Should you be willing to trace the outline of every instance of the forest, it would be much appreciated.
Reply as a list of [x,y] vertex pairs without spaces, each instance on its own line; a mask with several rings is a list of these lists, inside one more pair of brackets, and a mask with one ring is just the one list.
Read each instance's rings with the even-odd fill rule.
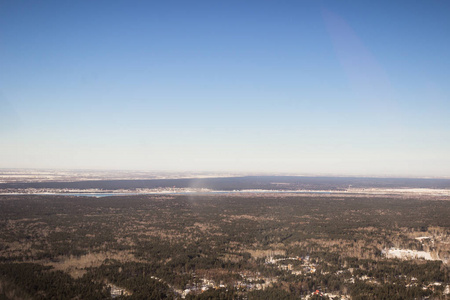
[[[101,198],[45,195],[0,195],[0,299],[275,299],[445,299],[449,297],[450,219],[450,201],[413,198],[361,197],[270,195],[249,194],[245,195],[142,195],[105,197]],[[394,257],[407,250],[412,256]]]

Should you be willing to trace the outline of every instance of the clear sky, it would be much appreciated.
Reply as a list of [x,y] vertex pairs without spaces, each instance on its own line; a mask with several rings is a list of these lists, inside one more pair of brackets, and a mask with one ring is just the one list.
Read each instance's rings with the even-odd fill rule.
[[185,1],[0,1],[0,168],[136,169],[141,170],[251,172],[394,176],[450,176],[450,1],[269,1],[232,0]]

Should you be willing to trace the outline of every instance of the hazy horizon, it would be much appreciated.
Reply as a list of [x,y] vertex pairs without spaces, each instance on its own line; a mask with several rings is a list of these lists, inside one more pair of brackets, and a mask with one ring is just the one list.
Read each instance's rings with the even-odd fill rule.
[[[141,179],[172,178],[200,178],[204,177],[208,178],[219,177],[234,177],[257,176],[266,177],[264,176],[275,177],[318,177],[340,178],[338,177],[358,178],[403,179],[450,179],[450,176],[413,176],[405,174],[391,174],[379,175],[373,174],[317,173],[304,173],[282,172],[242,172],[198,171],[184,170],[176,171],[141,169],[75,169],[53,168],[0,168],[0,183],[3,177],[18,173],[22,175],[27,175],[33,176],[37,179],[41,176],[53,174],[60,177],[63,175],[67,177],[91,175],[94,178],[114,180],[107,176],[117,177],[121,179]],[[27,172],[23,174],[20,172]]]
[[448,52],[450,44],[450,3],[442,1],[358,1],[286,1],[282,3],[267,1],[122,2],[96,1],[59,2],[2,1],[0,9],[0,169],[130,170],[160,172],[192,172],[282,174],[313,176],[415,177],[450,178],[450,56]]

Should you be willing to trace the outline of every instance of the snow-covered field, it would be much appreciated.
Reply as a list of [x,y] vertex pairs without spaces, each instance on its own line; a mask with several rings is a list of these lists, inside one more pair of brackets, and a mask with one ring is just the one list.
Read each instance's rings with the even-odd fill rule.
[[384,255],[388,258],[397,258],[406,260],[413,259],[437,260],[442,260],[438,258],[440,257],[433,257],[430,252],[413,250],[408,249],[390,248],[391,249],[386,249],[382,251]]
[[54,181],[59,182],[70,182],[92,180],[138,180],[161,179],[199,178],[222,177],[230,177],[237,176],[237,174],[233,174],[198,172],[167,172],[145,171],[136,171],[112,170],[108,171],[92,170],[47,170],[25,169],[0,169],[0,183],[29,182],[50,182]]
[[[273,190],[255,189],[231,190],[215,190],[204,188],[172,188],[162,187],[158,188],[118,189],[113,190],[95,189],[42,188],[6,189],[0,189],[0,195],[22,195],[26,194],[35,195],[71,195],[100,196],[150,194],[193,194],[197,193],[204,194],[220,194],[249,195],[260,194],[278,196],[292,196],[296,195],[320,197],[325,196],[353,197],[357,194],[366,197],[377,196],[381,193],[373,193],[370,191],[354,193],[355,192],[324,190]],[[412,197],[420,197],[424,199],[437,197],[441,200],[450,200],[450,193],[445,193],[439,190],[433,190],[419,194],[409,193],[400,189],[395,193],[392,189],[388,196],[405,198]]]
[[430,196],[428,195],[439,196],[446,196],[450,197],[450,189],[442,189],[420,188],[388,188],[390,189],[384,188],[351,188],[346,191],[349,193],[361,194],[384,195],[413,195],[418,196],[423,195]]

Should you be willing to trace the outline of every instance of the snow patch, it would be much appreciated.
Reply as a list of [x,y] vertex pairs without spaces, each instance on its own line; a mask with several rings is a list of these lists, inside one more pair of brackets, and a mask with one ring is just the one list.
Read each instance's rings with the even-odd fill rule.
[[433,258],[429,252],[406,249],[402,249],[396,248],[392,248],[383,250],[382,253],[388,258],[399,258],[404,260],[413,259],[438,260],[441,260],[438,258]]

